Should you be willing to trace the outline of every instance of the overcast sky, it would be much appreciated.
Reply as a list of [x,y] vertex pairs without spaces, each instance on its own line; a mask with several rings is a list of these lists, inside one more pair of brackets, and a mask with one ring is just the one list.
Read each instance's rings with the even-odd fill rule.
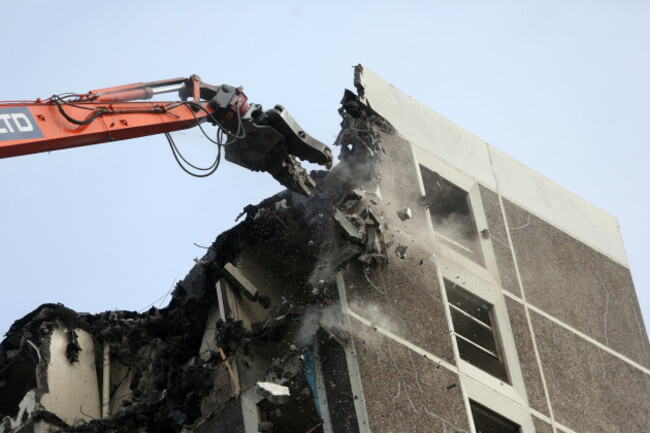
[[[33,99],[63,92],[81,92],[114,85],[199,74],[207,83],[243,85],[250,100],[267,108],[282,103],[311,135],[330,145],[339,130],[338,106],[345,87],[352,88],[353,66],[360,62],[400,89],[466,129],[618,218],[647,328],[650,324],[649,205],[650,79],[650,11],[649,2],[601,1],[565,2],[418,2],[344,1],[314,2],[119,1],[105,2],[4,2],[0,14],[1,49],[0,100]],[[252,173],[226,163],[209,179],[187,177],[177,166],[163,137],[158,136],[51,153],[0,160],[0,288],[0,334],[13,322],[44,302],[60,302],[78,311],[97,312],[110,309],[142,310],[153,304],[166,305],[165,295],[205,251],[194,244],[209,245],[219,233],[232,226],[242,208],[281,190],[269,175]],[[199,164],[210,160],[216,150],[194,131],[174,135],[185,153]]]

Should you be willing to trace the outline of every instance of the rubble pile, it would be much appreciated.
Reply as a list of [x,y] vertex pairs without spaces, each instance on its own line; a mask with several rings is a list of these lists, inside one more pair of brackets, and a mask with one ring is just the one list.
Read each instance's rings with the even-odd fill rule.
[[[241,223],[218,236],[205,255],[174,290],[169,306],[144,312],[110,311],[98,314],[77,313],[60,304],[44,304],[12,325],[0,345],[0,433],[15,431],[29,422],[44,421],[55,431],[84,432],[129,432],[232,431],[216,427],[249,391],[257,395],[260,417],[258,431],[272,432],[289,431],[323,431],[313,359],[314,345],[323,344],[329,332],[320,332],[323,312],[332,309],[337,297],[335,272],[351,262],[366,267],[380,267],[388,261],[387,223],[383,223],[378,165],[384,154],[379,132],[392,132],[390,125],[361,103],[353,93],[347,90],[342,102],[343,129],[336,142],[341,148],[341,163],[329,171],[315,171],[310,175],[318,185],[310,198],[287,191],[244,209]],[[62,388],[58,378],[83,377],[84,384],[94,383],[95,397],[65,406],[66,395],[80,391]],[[256,265],[250,271],[247,259]],[[66,347],[61,353],[59,341]]]

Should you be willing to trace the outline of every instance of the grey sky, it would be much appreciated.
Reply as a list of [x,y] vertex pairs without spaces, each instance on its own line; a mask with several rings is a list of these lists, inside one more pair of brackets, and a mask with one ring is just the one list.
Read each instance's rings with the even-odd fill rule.
[[[11,2],[3,3],[0,24],[3,39],[0,100],[32,99],[70,91],[84,92],[94,88],[198,74],[208,83],[243,85],[250,100],[269,108],[282,103],[309,133],[330,145],[339,129],[338,106],[344,87],[352,88],[352,66],[359,62],[439,113],[618,218],[646,324],[650,324],[650,272],[646,258],[650,237],[647,225],[650,151],[650,62],[650,6],[645,2],[535,2],[490,2],[368,2],[212,2],[116,1],[104,3],[78,2]],[[43,302],[61,302],[76,310],[96,312],[111,309],[141,310],[162,297],[204,251],[193,244],[209,245],[219,233],[231,226],[241,209],[281,189],[268,175],[251,173],[225,163],[213,177],[199,181],[184,174],[176,165],[163,137],[152,137],[0,161],[0,273],[3,298],[0,304],[0,334],[12,323]],[[178,143],[195,162],[209,161],[215,150],[194,131],[175,134]]]

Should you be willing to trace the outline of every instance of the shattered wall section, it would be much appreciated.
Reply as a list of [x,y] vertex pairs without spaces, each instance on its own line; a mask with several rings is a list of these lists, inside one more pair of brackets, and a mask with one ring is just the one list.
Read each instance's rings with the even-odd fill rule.
[[[431,238],[427,228],[425,207],[417,205],[420,199],[416,165],[408,142],[397,135],[391,126],[349,91],[343,99],[343,111],[346,117],[338,140],[353,161],[347,177],[358,188],[372,192],[370,202],[374,217],[381,229],[385,255],[380,266],[366,266],[363,261],[351,262],[342,269],[359,372],[366,401],[370,431],[469,431],[457,374],[441,367],[437,359],[453,364],[454,359],[444,306],[437,281],[437,269],[430,247]],[[428,358],[410,348],[410,344],[435,357]],[[354,152],[362,153],[366,161],[360,162],[354,156]],[[364,89],[357,80],[357,90],[361,96]],[[361,176],[356,176],[358,166],[364,167]]]
[[[421,305],[435,306],[426,296],[438,297],[440,290],[434,283],[439,273],[450,277],[438,266],[419,277],[416,270],[426,268],[428,252],[434,251],[439,263],[451,263],[463,269],[463,274],[477,276],[507,304],[507,314],[499,314],[501,328],[511,327],[516,350],[508,351],[505,361],[513,377],[521,368],[522,384],[511,381],[513,391],[506,398],[517,403],[514,409],[506,403],[492,403],[499,413],[520,417],[522,432],[534,431],[530,421],[555,424],[554,429],[578,431],[615,430],[644,431],[650,429],[650,420],[644,415],[649,409],[648,338],[642,322],[619,231],[614,218],[516,161],[399,91],[360,65],[355,71],[355,81],[361,102],[386,118],[397,129],[397,137],[381,136],[388,162],[379,169],[384,210],[392,228],[386,242],[396,241],[395,255],[422,264],[397,269],[389,247],[389,263],[368,281],[358,281],[359,272],[346,273],[349,299],[382,297],[384,291],[388,302],[397,287],[406,299],[416,293],[418,285],[432,287],[431,294],[418,293],[400,313],[400,301],[379,303],[383,316],[396,319],[400,325],[408,322],[408,314],[417,315]],[[435,167],[462,190],[468,191],[468,202],[484,253],[483,260],[465,260],[440,247],[429,226],[436,232],[435,221],[429,222],[419,197],[424,176],[417,176],[421,165]],[[409,388],[404,380],[410,376],[405,372],[397,383],[403,397],[406,391],[408,404],[403,410],[428,415],[418,404],[421,382]],[[439,323],[433,327],[387,329],[407,343],[415,343],[421,333],[428,329],[445,330],[451,326]],[[620,398],[610,399],[616,388],[606,389],[622,369],[636,385],[625,387],[631,392]],[[433,341],[444,341],[433,336],[419,339],[417,346],[448,362],[444,348],[432,347]],[[495,390],[493,396],[504,395],[507,385],[490,384],[490,379],[477,376],[472,379]],[[383,372],[398,365],[407,368],[408,362],[382,365],[382,353],[376,350],[375,369]],[[578,368],[586,380],[562,380],[569,368]],[[482,394],[468,383],[464,388],[469,400]],[[445,305],[436,310],[432,307],[431,316],[445,312]],[[377,401],[372,399],[368,405],[370,414]],[[558,343],[560,334],[569,344]],[[628,414],[619,420],[615,414]],[[420,318],[415,323],[427,323]]]
[[7,431],[20,426],[31,419],[39,419],[39,414],[44,413],[52,414],[55,421],[72,425],[92,420],[100,416],[96,358],[92,335],[76,327],[77,314],[59,304],[45,304],[14,324],[7,333],[5,340],[0,345],[0,398],[2,402],[0,413],[7,416],[0,426],[0,431]]
[[69,425],[75,425],[81,422],[87,422],[101,417],[97,370],[92,334],[82,330],[75,331],[78,348],[78,352],[74,357],[74,361],[70,363],[70,343],[68,339],[70,331],[58,323],[56,328],[54,328],[50,337],[49,356],[46,373],[47,381],[47,392],[41,396],[39,403],[43,409],[56,415]]
[[[153,309],[143,314],[113,311],[96,315],[78,314],[58,304],[45,304],[29,315],[15,323],[0,346],[0,357],[9,361],[0,370],[9,374],[19,367],[11,362],[23,356],[39,357],[37,365],[31,364],[33,377],[23,382],[24,392],[33,389],[35,398],[34,410],[19,420],[23,423],[44,420],[57,427],[72,431],[94,431],[104,425],[120,431],[133,431],[143,425],[158,425],[162,431],[200,414],[194,400],[206,390],[202,383],[209,365],[202,365],[193,359],[198,350],[205,325],[207,303],[205,299],[189,298],[185,289],[179,285],[169,308],[161,310]],[[102,353],[104,340],[109,344],[113,375],[110,387],[112,417],[101,421],[100,397],[103,386],[103,364]],[[18,410],[15,406],[16,387],[0,386],[0,394],[12,397],[2,401],[15,402],[2,408],[2,414],[10,417]],[[14,426],[3,426],[5,432]]]

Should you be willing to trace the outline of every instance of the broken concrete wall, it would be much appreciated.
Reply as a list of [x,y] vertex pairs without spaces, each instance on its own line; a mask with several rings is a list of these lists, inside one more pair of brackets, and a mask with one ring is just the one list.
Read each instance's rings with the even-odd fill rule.
[[[0,387],[0,398],[3,402],[2,412],[9,416],[0,428],[6,431],[18,427],[41,412],[51,413],[56,419],[71,425],[86,422],[100,417],[100,404],[98,386],[97,366],[92,334],[70,325],[69,319],[74,313],[60,306],[55,306],[46,304],[27,317],[31,322],[24,320],[16,323],[27,326],[21,329],[14,325],[0,348],[1,356],[6,362],[2,371],[4,378]],[[60,314],[51,314],[58,307]],[[24,395],[19,404],[16,399]]]
[[[37,323],[28,317],[24,322],[35,327],[55,321],[64,311],[71,328],[93,336],[97,342],[94,348],[77,344],[76,356],[95,354],[97,389],[90,389],[98,403],[99,389],[104,389],[104,365],[100,357],[105,341],[109,348],[110,366],[109,402],[110,414],[104,420],[96,419],[72,426],[69,417],[40,408],[57,421],[59,426],[78,431],[108,428],[130,431],[144,425],[163,431],[189,430],[222,419],[242,419],[247,430],[283,431],[287,429],[321,431],[337,416],[328,409],[325,389],[329,388],[333,403],[348,402],[337,408],[350,414],[349,429],[358,429],[359,395],[339,391],[351,387],[349,376],[351,338],[344,338],[344,351],[329,350],[325,368],[341,376],[328,380],[323,377],[319,348],[328,348],[339,334],[348,332],[340,323],[341,310],[335,280],[338,270],[352,261],[375,267],[386,262],[386,246],[380,222],[371,208],[373,199],[355,187],[348,174],[354,172],[369,180],[377,176],[370,156],[374,156],[372,133],[348,149],[347,160],[332,176],[322,172],[312,175],[323,185],[312,197],[306,198],[287,191],[244,210],[245,218],[238,226],[219,236],[207,253],[176,288],[169,306],[160,310],[153,308],[146,313],[112,312],[95,315],[80,315],[60,307],[45,309],[50,314]],[[290,389],[290,402],[280,402],[260,391],[260,383],[268,382]],[[353,148],[358,145],[365,158],[358,159]],[[346,229],[356,231],[354,240],[349,238]],[[16,327],[16,339],[24,329]]]
[[[82,330],[67,330],[60,322],[50,335],[49,358],[45,374],[47,378],[47,392],[42,395],[39,402],[42,409],[52,413],[70,425],[93,420],[101,417],[99,390],[93,339],[92,335]],[[70,332],[76,333],[79,351],[74,362],[69,362],[69,347],[71,343],[68,338]]]
[[135,372],[127,367],[118,360],[112,359],[110,362],[110,385],[109,402],[102,402],[103,405],[108,403],[109,407],[109,414],[113,414],[118,413],[125,403],[131,402],[132,396],[131,383]]
[[[265,431],[277,432],[288,431],[323,431],[324,418],[331,419],[326,401],[342,401],[336,391],[329,392],[330,400],[325,395],[326,386],[318,388],[317,382],[327,380],[315,377],[322,371],[319,347],[327,344],[329,337],[318,333],[320,320],[331,322],[329,315],[336,316],[338,305],[330,305],[326,292],[331,296],[336,293],[319,284],[311,285],[311,275],[317,259],[314,241],[307,236],[296,236],[300,240],[284,238],[290,232],[285,232],[276,239],[266,241],[243,252],[233,260],[237,268],[228,267],[222,290],[223,308],[225,319],[216,325],[234,359],[238,383],[242,390],[242,411],[248,432],[258,427]],[[271,383],[283,386],[290,392],[286,401],[276,401],[259,388],[261,383]],[[289,213],[302,212],[289,201],[291,207],[278,217],[287,224],[291,224]],[[252,291],[271,300],[267,309],[251,295]],[[289,252],[298,259],[294,267],[282,258],[289,256]],[[342,388],[350,379],[342,372],[338,380]],[[286,255],[268,253],[288,250]],[[351,413],[355,413],[351,399],[347,406],[352,405]],[[242,293],[244,286],[249,297]]]
[[[439,359],[451,364],[455,363],[444,306],[438,281],[435,258],[428,245],[431,240],[428,230],[426,210],[417,204],[421,195],[418,186],[417,167],[409,143],[382,124],[375,123],[376,114],[357,100],[350,116],[363,109],[366,124],[360,127],[358,122],[348,131],[344,130],[338,138],[354,149],[355,131],[373,131],[376,148],[374,157],[377,175],[364,179],[350,176],[356,187],[375,192],[373,209],[381,223],[384,233],[387,255],[385,263],[380,267],[370,267],[361,262],[352,262],[343,269],[343,276],[359,373],[366,401],[370,431],[453,431],[469,431],[457,373],[440,366]],[[435,355],[428,359],[423,353]]]
[[[120,426],[121,431],[137,430],[141,425],[152,423],[164,427],[200,414],[193,401],[207,391],[202,382],[213,366],[202,364],[195,360],[205,325],[205,318],[209,301],[187,296],[187,291],[179,285],[169,308],[161,310],[153,309],[143,314],[113,311],[96,315],[78,314],[60,305],[45,304],[23,319],[15,323],[0,346],[0,356],[7,360],[1,372],[13,378],[12,372],[31,366],[32,374],[21,373],[23,394],[31,389],[35,399],[32,412],[23,414],[20,420],[23,425],[44,420],[55,427],[81,431],[94,431],[102,426]],[[104,340],[109,344],[113,376],[109,388],[113,416],[101,422],[101,391],[103,387],[103,364],[102,353]],[[7,404],[2,408],[3,415],[14,416],[19,409],[14,396],[19,395],[20,384],[14,384],[10,387],[0,385],[0,395]],[[38,359],[37,363],[19,365],[14,361],[26,356]],[[2,428],[6,431],[14,427],[5,423]]]
[[[649,345],[617,225],[614,218],[527,168],[403,94],[365,69],[357,70],[357,85],[361,99],[395,127],[398,135],[409,143],[400,154],[385,157],[394,164],[381,169],[384,206],[388,207],[386,196],[398,202],[387,214],[399,229],[413,236],[415,244],[431,242],[430,229],[417,229],[429,225],[422,204],[414,195],[420,194],[422,181],[417,174],[419,164],[440,167],[465,190],[479,190],[470,200],[485,257],[482,267],[449,255],[455,262],[499,287],[505,298],[516,350],[513,354],[518,362],[524,384],[521,404],[527,406],[536,423],[549,423],[554,415],[558,428],[582,431],[607,431],[615,415],[603,415],[610,412],[636,414],[647,413]],[[632,394],[612,402],[603,386],[624,369],[636,384],[626,386]],[[631,430],[645,431],[650,428],[647,417],[640,415],[614,422]],[[562,380],[570,366],[593,372],[579,381]],[[566,348],[558,349],[549,341],[566,330]],[[409,206],[412,217],[401,226],[396,213]],[[363,283],[352,280],[357,273],[351,272],[348,293],[351,298]],[[407,292],[413,288],[411,266],[402,278]],[[580,356],[568,348],[577,346],[570,338],[577,338],[585,345]],[[435,240],[424,249],[444,256],[446,251],[436,248]],[[373,285],[382,290],[399,285],[394,280],[383,286],[372,280]],[[385,145],[386,152],[395,152],[401,147]],[[412,337],[399,336],[410,342],[418,336],[416,331]],[[389,143],[393,139],[387,135],[382,141]],[[603,408],[602,399],[611,401]],[[591,426],[584,430],[587,417]],[[385,303],[382,308],[391,309],[390,303]],[[397,245],[409,245],[402,239]],[[385,280],[386,271],[382,273],[380,281]]]

